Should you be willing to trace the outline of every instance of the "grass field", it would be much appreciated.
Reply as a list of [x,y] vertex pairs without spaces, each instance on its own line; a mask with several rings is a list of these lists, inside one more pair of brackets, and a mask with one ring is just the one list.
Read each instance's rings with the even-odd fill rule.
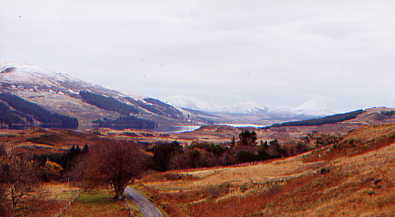
[[373,126],[355,130],[345,137],[337,147],[330,146],[294,157],[255,164],[248,164],[230,167],[219,168],[172,171],[160,174],[154,174],[141,181],[145,189],[158,196],[154,198],[171,216],[180,217],[189,216],[193,217],[210,216],[216,217],[289,216],[349,216],[384,217],[395,216],[395,142],[393,137],[395,130],[395,125],[385,125],[381,126]]
[[20,209],[16,212],[22,216],[37,217],[51,217],[56,216],[61,213],[64,208],[69,202],[78,195],[79,191],[78,189],[62,183],[47,183],[42,185],[33,192],[32,192],[24,198],[24,202],[20,205]]
[[125,217],[129,216],[129,212],[127,208],[126,202],[122,201],[114,201],[110,192],[103,190],[99,191],[93,192],[85,192],[81,193],[79,197],[75,200],[62,216],[63,217],[104,217],[115,216],[120,217],[125,216]]

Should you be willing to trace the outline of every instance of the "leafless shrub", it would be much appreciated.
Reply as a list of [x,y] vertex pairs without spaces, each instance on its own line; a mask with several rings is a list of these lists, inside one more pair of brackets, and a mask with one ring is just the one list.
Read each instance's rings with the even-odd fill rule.
[[260,191],[260,196],[265,197],[271,197],[282,191],[282,189],[281,185],[277,184],[275,184],[273,185],[261,192]]
[[214,199],[219,197],[229,192],[231,187],[231,184],[227,183],[225,183],[218,185],[214,185],[207,187],[207,189],[206,190],[209,196],[209,198]]

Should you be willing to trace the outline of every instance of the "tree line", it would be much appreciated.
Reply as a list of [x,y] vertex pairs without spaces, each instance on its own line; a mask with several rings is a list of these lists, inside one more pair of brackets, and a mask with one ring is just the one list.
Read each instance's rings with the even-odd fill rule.
[[148,149],[153,155],[154,170],[165,171],[171,169],[183,169],[204,167],[223,166],[249,162],[262,161],[277,158],[285,157],[304,152],[309,149],[305,143],[299,143],[291,150],[286,148],[282,145],[276,139],[268,141],[260,141],[258,144],[256,132],[247,130],[240,133],[238,142],[234,137],[231,142],[226,144],[216,144],[204,142],[193,142],[191,145],[183,146],[176,141],[169,143],[159,143]]
[[313,119],[300,121],[286,122],[278,124],[273,124],[272,126],[266,127],[269,128],[274,127],[293,126],[312,126],[319,125],[336,123],[356,118],[358,115],[364,112],[364,110],[357,110],[352,112],[337,114],[328,116],[320,118]]

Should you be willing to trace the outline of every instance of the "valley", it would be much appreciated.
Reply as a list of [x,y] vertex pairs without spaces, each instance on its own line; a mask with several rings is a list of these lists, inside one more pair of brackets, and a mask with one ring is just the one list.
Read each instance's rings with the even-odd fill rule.
[[[149,129],[159,131],[176,131],[178,125],[207,125],[225,123],[250,123],[269,124],[287,121],[300,120],[313,117],[313,116],[289,113],[273,112],[265,110],[260,110],[250,113],[210,112],[178,107],[161,101],[152,97],[132,96],[110,89],[74,78],[64,73],[57,73],[31,66],[17,65],[0,65],[0,96],[0,108],[4,118],[0,119],[0,127],[7,128],[26,128],[38,126],[53,128],[72,128],[76,129],[109,128],[120,130],[129,128],[138,129]],[[72,119],[73,123],[61,123],[57,120],[47,120],[33,112],[39,108],[44,112],[68,119]],[[24,103],[23,107],[12,104],[17,100]],[[17,112],[28,113],[30,118],[25,117]]]
[[[92,150],[105,144],[119,144],[131,145],[141,150],[150,163],[149,168],[128,185],[143,194],[154,203],[165,216],[183,217],[190,216],[194,217],[209,216],[218,217],[287,216],[392,216],[395,211],[394,189],[395,161],[395,125],[391,108],[371,108],[347,120],[319,125],[297,126],[276,126],[261,128],[238,128],[222,125],[203,126],[189,132],[167,133],[149,130],[126,129],[120,130],[106,128],[82,130],[32,128],[23,130],[7,129],[0,130],[0,142],[8,153],[18,153],[28,156],[32,159],[44,159],[47,181],[43,182],[21,202],[26,209],[18,211],[28,216],[35,216],[37,212],[45,216],[52,216],[60,211],[62,217],[69,216],[79,217],[88,212],[97,216],[127,216],[129,212],[142,216],[138,206],[132,201],[121,202],[112,200],[111,188],[103,186],[88,190],[70,173],[79,167],[77,162],[74,170],[58,156],[66,154],[76,147]],[[163,170],[157,167],[156,154],[165,153],[166,149],[155,149],[169,147],[176,141],[182,151],[172,155],[169,166]],[[281,154],[277,156],[270,149],[266,150],[265,160],[248,157],[245,162],[237,153],[243,152],[256,153],[269,141],[270,146],[275,146],[274,140],[278,142]],[[243,143],[243,132],[256,132],[256,144],[252,146]],[[195,156],[193,162],[188,163],[187,156]],[[38,200],[34,195],[48,195]],[[32,209],[33,204],[41,204],[36,209]],[[302,145],[303,149],[296,149]]]
[[291,1],[193,0],[97,1],[49,0],[45,1],[1,0],[0,21],[0,217],[395,217],[395,97],[392,93],[395,86],[395,1]]
[[395,108],[376,107],[323,116],[274,112],[257,109],[249,113],[202,111],[174,106],[150,97],[132,97],[113,90],[90,84],[60,73],[48,73],[17,66],[6,66],[0,74],[0,215],[8,216],[73,217],[99,216],[141,216],[208,217],[340,216],[389,217],[395,213],[395,170]]

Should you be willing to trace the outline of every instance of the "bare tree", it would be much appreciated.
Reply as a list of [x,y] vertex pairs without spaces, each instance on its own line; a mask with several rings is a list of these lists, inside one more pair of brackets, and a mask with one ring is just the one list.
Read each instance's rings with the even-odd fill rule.
[[[7,208],[11,211],[14,216],[16,215],[16,211],[26,195],[29,194],[38,183],[39,182],[38,175],[38,169],[37,164],[24,156],[13,152],[9,153],[4,152],[2,156],[0,156],[0,183],[1,187],[0,192],[0,200],[2,199],[4,203],[2,204],[9,204],[12,206]],[[7,207],[3,207],[4,211]]]
[[[7,202],[6,197],[6,191],[5,186],[0,183],[0,216],[4,217],[8,216],[8,207],[6,205]],[[0,175],[2,171],[1,170],[0,168]]]
[[91,149],[88,155],[83,162],[77,169],[77,173],[80,173],[85,188],[93,188],[103,186],[110,186],[113,188],[115,195],[114,199],[122,200],[124,191],[128,184],[132,182],[134,178],[138,177],[142,173],[146,167],[147,158],[145,154],[137,148],[135,144],[117,141],[108,141],[105,143],[97,145]]
[[5,159],[6,153],[4,145],[0,144],[0,216],[7,216],[6,195],[6,191],[5,184],[4,184],[6,179],[5,174],[6,165],[5,164]]

